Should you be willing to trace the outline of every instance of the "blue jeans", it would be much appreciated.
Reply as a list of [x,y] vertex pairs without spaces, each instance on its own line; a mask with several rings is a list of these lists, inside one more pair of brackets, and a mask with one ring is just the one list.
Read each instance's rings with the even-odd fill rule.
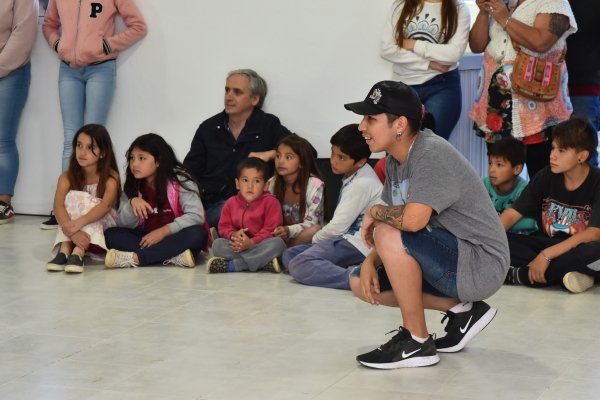
[[93,123],[105,126],[116,86],[116,61],[112,60],[100,64],[76,69],[70,67],[64,62],[60,62],[59,83],[59,94],[64,131],[64,146],[62,162],[62,170],[67,171],[69,163],[69,159],[72,152],[72,141],[75,134],[83,125]]
[[462,106],[462,93],[460,83],[460,75],[458,69],[439,75],[420,85],[410,85],[418,94],[426,110],[434,116],[436,124],[436,134],[448,140],[460,117]]
[[282,258],[284,267],[289,270],[291,276],[299,282],[307,285],[350,290],[349,277],[351,268],[348,267],[360,264],[364,261],[365,256],[349,242],[345,239],[340,237],[325,240],[316,244],[295,246],[285,251]]
[[21,115],[27,99],[30,82],[30,63],[25,64],[27,65],[13,71],[6,76],[0,79],[0,194],[13,196],[19,168],[19,157],[16,142],[16,138]]
[[202,225],[194,225],[185,228],[180,231],[166,237],[164,239],[148,248],[141,249],[140,244],[141,239],[146,235],[151,232],[151,230],[140,228],[135,229],[120,227],[109,228],[104,232],[106,244],[109,249],[136,253],[140,261],[139,265],[144,266],[161,262],[174,257],[189,249],[195,257],[205,248],[208,238],[208,234]]
[[[457,270],[458,252],[457,240],[452,234],[442,228],[431,227],[431,231],[426,228],[416,232],[400,231],[403,245],[409,255],[415,258],[421,267],[423,276],[422,287],[422,292],[439,297],[446,297],[458,299],[456,279]],[[394,273],[394,269],[400,266],[393,266],[381,267],[377,268],[381,292],[393,289],[387,275]],[[360,267],[351,270],[351,276],[360,277]]]
[[[571,96],[570,98],[573,108],[573,115],[577,115],[589,119],[590,124],[595,132],[597,133],[600,129],[600,96]],[[595,166],[598,166],[598,154],[597,148],[593,155],[590,159],[590,163]],[[598,135],[596,134],[595,139],[596,149],[598,146]]]
[[218,225],[220,220],[222,210],[227,200],[222,200],[212,203],[208,203],[204,204],[205,209],[206,213],[206,219],[210,227],[214,227],[218,229]]

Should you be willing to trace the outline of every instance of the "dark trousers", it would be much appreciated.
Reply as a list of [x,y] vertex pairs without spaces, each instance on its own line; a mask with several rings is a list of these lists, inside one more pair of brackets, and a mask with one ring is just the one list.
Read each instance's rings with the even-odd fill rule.
[[108,229],[104,232],[107,248],[136,253],[140,261],[139,265],[143,266],[161,262],[176,256],[189,249],[195,257],[205,248],[207,242],[208,234],[202,225],[195,225],[183,229],[176,233],[166,237],[161,241],[148,248],[141,249],[140,245],[141,239],[152,230],[137,228],[136,229],[117,227]]
[[567,236],[551,238],[541,233],[536,233],[529,235],[512,234],[508,232],[507,236],[510,250],[511,266],[517,267],[521,267],[519,271],[519,280],[525,285],[535,287],[543,287],[550,286],[562,283],[563,277],[570,272],[579,272],[596,278],[600,277],[600,242],[595,242],[583,243],[551,261],[549,266],[545,273],[545,278],[548,283],[535,283],[531,285],[528,276],[529,269],[528,264],[539,255],[542,250],[561,242],[567,239]]

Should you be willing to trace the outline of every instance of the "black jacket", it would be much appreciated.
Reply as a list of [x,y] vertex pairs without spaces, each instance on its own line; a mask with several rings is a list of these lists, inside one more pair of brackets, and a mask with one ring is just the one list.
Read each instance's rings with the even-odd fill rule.
[[569,76],[569,86],[592,85],[600,85],[600,1],[596,0],[571,0],[570,4],[578,26],[578,31],[567,38],[567,47],[566,60]]
[[231,134],[223,126],[226,114],[224,111],[204,121],[199,127],[193,139],[190,150],[184,160],[184,164],[189,167],[200,183],[203,192],[202,199],[208,203],[223,200],[236,193],[235,186],[236,171],[238,163],[247,157],[252,152],[263,152],[275,149],[278,142],[284,137],[293,134],[282,125],[276,116],[266,113],[256,108],[247,123],[247,131],[236,143]]

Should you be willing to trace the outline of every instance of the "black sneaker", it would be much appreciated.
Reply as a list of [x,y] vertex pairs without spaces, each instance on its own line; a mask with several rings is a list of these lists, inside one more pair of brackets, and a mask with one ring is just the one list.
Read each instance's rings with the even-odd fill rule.
[[52,259],[52,260],[47,263],[47,270],[50,271],[64,271],[67,264],[68,258],[64,253],[60,252]]
[[82,273],[84,269],[84,264],[83,259],[78,256],[74,254],[70,255],[65,266],[65,272],[70,273]]
[[478,301],[473,303],[471,310],[466,312],[456,313],[448,311],[442,320],[442,324],[447,317],[449,321],[445,329],[447,335],[441,338],[435,340],[437,351],[450,353],[462,350],[468,342],[486,327],[490,323],[497,313],[496,309],[492,308],[486,303],[482,301]]
[[41,229],[46,230],[57,229],[58,227],[58,223],[53,213],[51,211],[50,217],[47,221],[43,222],[40,226]]
[[357,361],[363,365],[371,368],[382,369],[388,369],[418,367],[433,365],[441,361],[437,355],[433,338],[431,334],[425,343],[420,343],[413,339],[411,334],[406,328],[400,327],[399,330],[395,330],[390,332],[398,332],[392,339],[378,348],[368,353],[357,356]]
[[9,223],[13,221],[14,219],[14,211],[11,205],[8,204],[3,201],[0,201],[0,225]]

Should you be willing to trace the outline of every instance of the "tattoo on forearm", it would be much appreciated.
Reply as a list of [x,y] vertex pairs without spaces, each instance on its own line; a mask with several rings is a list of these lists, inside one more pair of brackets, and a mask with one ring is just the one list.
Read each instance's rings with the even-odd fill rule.
[[570,23],[569,19],[566,15],[553,13],[550,15],[549,32],[553,34],[559,38],[569,29]]
[[402,229],[405,206],[401,206],[381,207],[375,213],[375,219],[383,222],[397,229]]

